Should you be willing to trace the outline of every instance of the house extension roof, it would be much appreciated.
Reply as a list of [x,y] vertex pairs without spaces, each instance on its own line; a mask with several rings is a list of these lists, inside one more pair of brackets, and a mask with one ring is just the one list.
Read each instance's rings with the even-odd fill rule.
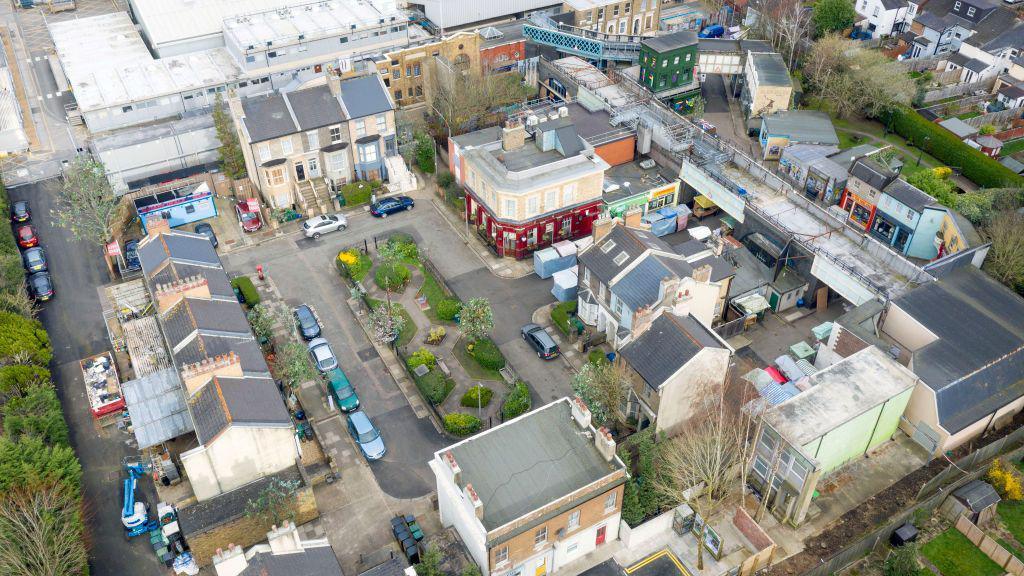
[[215,250],[207,237],[197,234],[175,230],[164,233],[156,240],[140,244],[138,251],[141,265],[147,278],[156,273],[158,268],[168,259],[180,263],[220,267],[220,261]]
[[643,259],[633,268],[611,286],[612,290],[632,311],[644,306],[650,306],[659,300],[661,282],[665,279],[676,277],[687,277],[692,273],[692,269],[684,260],[678,259],[654,256],[650,256]]
[[793,398],[767,409],[764,414],[765,421],[792,445],[803,446],[811,442],[892,398],[914,387],[918,378],[909,370],[874,346],[869,346],[829,367],[809,376],[810,387]]
[[978,129],[958,118],[950,118],[939,122],[939,125],[945,128],[961,139],[972,136],[978,133]]
[[573,421],[569,398],[563,398],[445,449],[451,452],[462,471],[462,485],[471,483],[482,503],[483,515],[481,522],[487,531],[493,530],[625,468],[619,459],[606,460],[598,450],[592,438],[588,438]]
[[133,432],[141,450],[178,437],[195,429],[189,415],[177,372],[172,366],[140,378],[122,383],[122,390],[132,418]]
[[725,348],[710,330],[690,315],[678,316],[666,310],[657,317],[648,329],[621,349],[620,353],[633,369],[637,371],[647,384],[656,390],[675,373],[684,366],[704,348]]
[[927,207],[936,204],[936,200],[931,196],[904,180],[897,178],[884,188],[883,192],[916,212],[921,213]]
[[395,109],[389,94],[378,75],[374,74],[341,81],[340,96],[344,110],[348,118],[357,119]]
[[689,30],[684,30],[670,34],[644,39],[641,44],[659,53],[668,52],[677,49],[698,44],[697,32]]
[[892,172],[870,157],[866,157],[858,159],[854,162],[850,170],[850,175],[857,178],[876,190],[882,191],[897,176]]
[[753,66],[757,75],[759,85],[766,86],[775,86],[784,87],[792,85],[792,80],[790,76],[789,71],[781,55],[774,52],[761,53],[757,52],[753,52],[748,55],[753,58]]
[[[580,253],[578,257],[580,262],[603,282],[607,284],[611,283],[614,278],[649,249],[659,250],[668,253],[672,253],[671,248],[668,244],[647,232],[627,228],[617,224],[599,241]],[[620,256],[624,253],[625,257]]]
[[798,143],[828,145],[839,145],[839,140],[829,116],[823,112],[811,110],[787,110],[764,116],[762,120],[766,130],[771,135],[783,135],[788,137],[791,142]]
[[913,353],[913,369],[936,393],[940,424],[952,435],[1024,395],[1024,300],[975,267],[967,265],[913,290],[895,300],[895,304],[938,338]]
[[306,547],[300,552],[293,552],[278,554],[274,554],[270,552],[261,552],[256,554],[250,559],[247,567],[238,576],[342,576],[343,574],[333,550],[330,545],[313,547]]

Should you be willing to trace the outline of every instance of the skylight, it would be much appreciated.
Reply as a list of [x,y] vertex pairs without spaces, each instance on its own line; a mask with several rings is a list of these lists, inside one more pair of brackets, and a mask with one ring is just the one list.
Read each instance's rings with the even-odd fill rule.
[[601,251],[606,254],[610,252],[611,250],[615,248],[616,244],[614,240],[610,240],[600,247]]
[[613,260],[613,261],[617,266],[621,266],[628,258],[628,254],[624,251],[618,254]]

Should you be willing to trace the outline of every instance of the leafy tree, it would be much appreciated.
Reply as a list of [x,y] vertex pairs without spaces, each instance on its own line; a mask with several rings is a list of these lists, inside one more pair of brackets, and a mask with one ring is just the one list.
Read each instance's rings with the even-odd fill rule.
[[278,319],[278,315],[273,307],[267,303],[259,303],[252,308],[248,314],[248,319],[255,335],[260,342],[269,342],[273,335],[273,330]]
[[0,312],[0,365],[13,364],[29,364],[42,367],[48,366],[52,358],[52,351],[48,335],[38,320],[27,318],[11,312]]
[[479,567],[474,563],[470,563],[465,566],[461,572],[459,576],[481,576],[481,571]]
[[976,225],[983,226],[988,224],[991,220],[993,216],[993,208],[992,197],[985,190],[974,192],[969,192],[955,197],[955,207],[963,216]]
[[369,316],[370,325],[374,328],[375,338],[379,343],[386,344],[393,343],[398,337],[405,325],[406,320],[400,304],[396,303],[380,302],[371,309]]
[[2,407],[4,434],[13,439],[27,434],[41,438],[47,445],[69,446],[68,426],[64,420],[60,402],[52,385],[48,383],[33,384],[23,396],[11,398]]
[[61,187],[58,194],[58,208],[51,213],[56,224],[70,231],[76,239],[94,245],[103,246],[113,237],[112,229],[121,206],[120,200],[114,193],[106,176],[106,171],[102,162],[90,156],[78,156],[64,172]]
[[221,94],[217,93],[214,106],[213,117],[216,134],[221,145],[218,149],[220,166],[225,175],[234,180],[246,177],[246,170],[244,157],[233,121]]
[[623,520],[630,526],[634,527],[642,523],[645,517],[643,506],[641,505],[639,495],[639,490],[635,479],[629,479],[625,485],[623,499],[621,515]]
[[984,270],[997,280],[1024,295],[1024,234],[1021,233],[1024,228],[1024,215],[1013,212],[1004,212],[994,218],[986,230],[987,235],[992,243],[989,253],[983,265]]
[[983,124],[979,129],[979,135],[992,135],[996,133],[998,129],[994,125],[990,124]]
[[698,119],[703,117],[705,113],[705,106],[706,102],[702,96],[696,96],[690,101],[689,114],[692,118]]
[[856,17],[856,12],[852,2],[848,0],[818,0],[814,3],[812,20],[816,35],[821,36],[834,32],[845,30],[853,25]]
[[916,543],[911,542],[892,549],[889,555],[885,560],[883,567],[883,572],[884,576],[918,576],[921,572],[921,567],[918,558],[918,551]]
[[262,489],[256,497],[246,502],[245,513],[246,517],[259,519],[265,525],[280,525],[284,519],[294,519],[294,512],[292,506],[292,500],[299,487],[299,480],[281,480],[277,478],[272,478],[266,487]]
[[933,170],[922,170],[911,175],[907,178],[907,182],[920,189],[937,200],[943,205],[952,208],[956,206],[957,200],[957,196],[955,192],[953,183],[949,180],[941,177]]
[[619,425],[625,422],[625,413],[623,409],[626,399],[628,381],[623,370],[615,365],[607,362],[593,363],[588,362],[574,375],[572,385],[574,391],[587,405],[596,421],[602,425],[611,427]]
[[[875,117],[900,105],[908,105],[916,92],[915,84],[900,63],[890,60],[878,51],[864,49],[860,43],[835,35],[828,35],[815,42],[808,56],[804,71],[814,92],[831,106],[836,115],[847,117],[858,114]],[[847,0],[821,0],[845,2]]]
[[0,366],[0,394],[7,397],[24,395],[34,385],[50,382],[51,378],[49,369],[38,366],[18,364]]
[[421,555],[419,564],[413,565],[417,576],[446,576],[441,567],[442,559],[442,553],[435,547],[431,546]]
[[76,493],[57,483],[49,483],[32,488],[20,486],[0,497],[0,574],[17,575],[37,575],[58,576],[88,573],[88,556],[83,540],[83,524],[81,516],[81,502]]
[[284,379],[289,385],[293,386],[316,378],[316,372],[311,365],[307,348],[296,342],[291,342],[280,349],[277,353],[276,365]]
[[416,145],[415,148],[415,157],[418,168],[425,173],[430,174],[435,172],[435,154],[434,143],[430,136],[423,133],[418,133],[415,138]]
[[494,328],[492,308],[488,300],[484,298],[474,298],[462,305],[459,324],[464,334],[473,340],[480,340],[486,338]]
[[13,490],[26,487],[33,488],[59,483],[77,497],[79,494],[82,469],[72,449],[66,446],[48,446],[41,437],[28,435],[15,439],[0,436],[0,494],[5,494]]

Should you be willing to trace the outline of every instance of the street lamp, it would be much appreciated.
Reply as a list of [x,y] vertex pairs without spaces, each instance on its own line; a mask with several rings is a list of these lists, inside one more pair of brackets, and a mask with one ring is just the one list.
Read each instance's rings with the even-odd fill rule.
[[[919,147],[919,154],[917,159],[916,166],[920,167],[922,157],[923,155],[923,145]],[[929,135],[924,137],[924,143],[922,144],[926,144],[930,139]]]

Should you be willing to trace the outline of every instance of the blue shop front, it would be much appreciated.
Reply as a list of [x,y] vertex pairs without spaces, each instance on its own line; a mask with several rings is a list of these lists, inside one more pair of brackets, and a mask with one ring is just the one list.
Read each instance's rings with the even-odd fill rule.
[[213,198],[213,194],[207,183],[203,182],[198,184],[190,184],[134,199],[134,204],[144,232],[148,218],[155,217],[166,220],[172,228],[217,216],[217,209]]

